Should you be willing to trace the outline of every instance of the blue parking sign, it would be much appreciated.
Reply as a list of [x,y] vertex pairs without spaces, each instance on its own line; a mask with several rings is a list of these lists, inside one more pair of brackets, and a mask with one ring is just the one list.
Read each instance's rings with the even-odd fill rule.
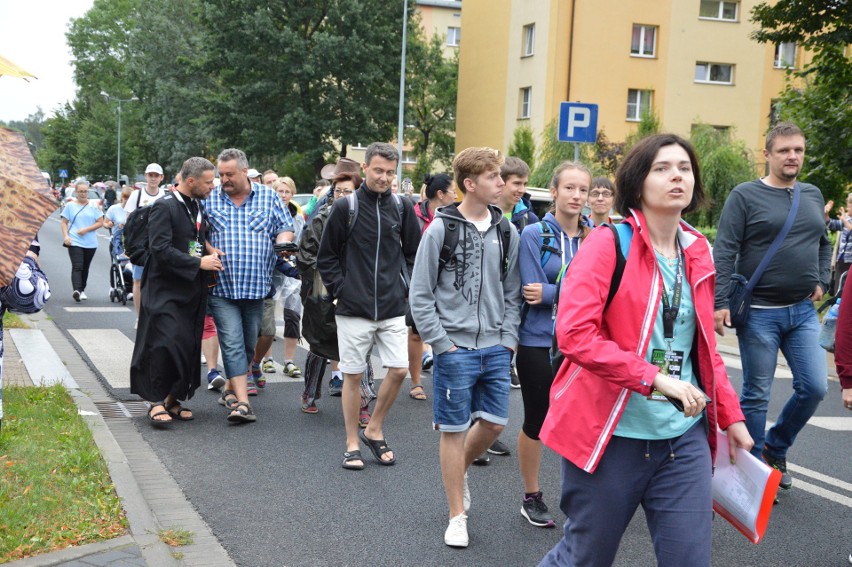
[[597,132],[598,104],[562,102],[560,106],[558,133],[558,140],[563,142],[586,143],[596,143]]

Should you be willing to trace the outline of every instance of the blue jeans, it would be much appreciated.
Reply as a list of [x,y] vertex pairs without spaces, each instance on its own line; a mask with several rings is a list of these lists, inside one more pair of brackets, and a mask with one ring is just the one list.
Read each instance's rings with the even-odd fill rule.
[[[825,351],[818,345],[819,321],[812,302],[808,299],[788,307],[772,309],[751,309],[747,323],[737,332],[743,371],[743,387],[740,401],[745,417],[747,429],[754,440],[753,454],[759,457],[765,445],[768,454],[777,458],[785,458],[797,435],[814,413],[827,392],[827,365]],[[766,417],[779,348],[784,355],[793,374],[793,394],[785,405],[772,428],[765,434]]]
[[434,415],[433,428],[443,432],[459,432],[469,430],[473,419],[482,419],[498,425],[504,425],[508,422],[511,352],[500,344],[482,349],[473,349],[459,348],[455,351],[441,353],[435,357],[433,369],[433,409]]
[[623,534],[640,504],[643,508],[659,566],[709,566],[711,554],[712,516],[712,468],[709,446],[703,423],[699,421],[684,434],[673,439],[649,441],[612,436],[594,473],[587,473],[566,459],[562,459],[562,493],[560,507],[566,516],[563,537],[540,562],[538,567],[612,566]]
[[211,295],[208,298],[208,309],[213,316],[215,321],[223,362],[226,377],[230,379],[236,376],[246,375],[253,356],[262,321],[263,309],[263,299],[250,299],[234,300]]

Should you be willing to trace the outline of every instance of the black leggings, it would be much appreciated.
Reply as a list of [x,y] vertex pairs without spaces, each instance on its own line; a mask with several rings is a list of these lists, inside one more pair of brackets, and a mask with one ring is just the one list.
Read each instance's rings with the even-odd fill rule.
[[68,251],[72,267],[71,276],[73,290],[83,292],[86,287],[90,265],[97,249],[95,248],[85,248],[77,246],[69,246]]
[[531,439],[539,440],[540,431],[549,408],[549,395],[553,379],[549,348],[545,347],[532,347],[519,345],[516,360],[516,367],[521,389],[524,408],[524,421],[522,427],[523,432]]

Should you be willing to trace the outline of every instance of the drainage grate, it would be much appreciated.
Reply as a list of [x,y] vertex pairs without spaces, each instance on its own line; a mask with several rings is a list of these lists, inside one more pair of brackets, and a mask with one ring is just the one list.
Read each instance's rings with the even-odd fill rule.
[[114,401],[96,401],[94,402],[100,413],[106,419],[126,419],[138,416],[145,415],[147,410],[146,403],[142,401],[130,401],[126,402]]

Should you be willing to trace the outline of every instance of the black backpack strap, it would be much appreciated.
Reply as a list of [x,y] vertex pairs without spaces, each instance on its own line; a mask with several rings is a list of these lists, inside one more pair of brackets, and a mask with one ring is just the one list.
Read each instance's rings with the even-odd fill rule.
[[611,282],[609,292],[604,309],[608,308],[619,288],[623,275],[626,263],[626,259],[622,252],[622,250],[619,233],[615,225],[613,224],[608,224],[614,236],[614,240],[616,253],[616,263]]
[[353,230],[358,214],[358,198],[355,192],[346,195],[348,207],[347,232],[347,239],[349,238]]
[[498,225],[498,230],[500,231],[501,243],[501,281],[504,281],[508,272],[509,256],[509,250],[511,239],[511,233],[514,229],[513,226],[505,216],[502,216]]
[[447,263],[453,256],[459,240],[459,232],[458,227],[459,221],[446,217],[438,217],[444,222],[444,236],[442,245],[440,250],[439,257],[438,276]]

